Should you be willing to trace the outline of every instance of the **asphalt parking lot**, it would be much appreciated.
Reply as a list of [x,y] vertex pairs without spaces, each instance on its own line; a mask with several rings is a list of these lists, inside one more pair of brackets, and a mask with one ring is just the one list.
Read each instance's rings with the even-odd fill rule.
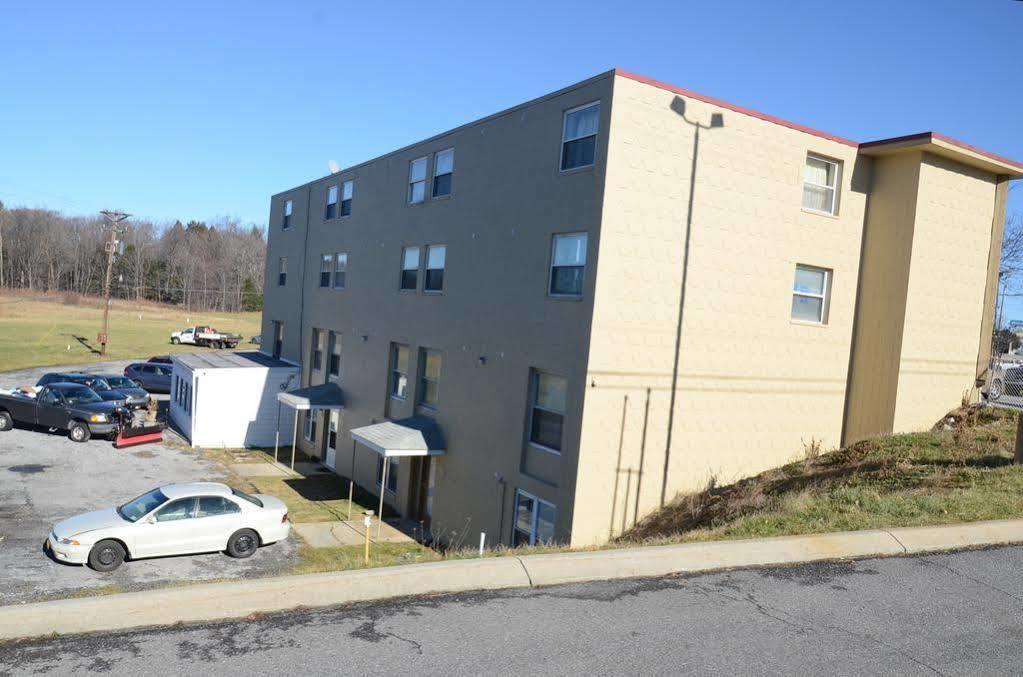
[[[104,575],[85,567],[61,564],[48,557],[42,546],[54,522],[75,514],[118,505],[156,486],[172,482],[222,479],[222,469],[194,452],[156,443],[118,450],[107,440],[95,439],[83,444],[71,442],[65,434],[19,428],[0,434],[0,605],[87,594],[92,590],[130,590],[182,582],[282,574],[295,560],[297,548],[294,538],[263,548],[247,560],[235,560],[221,553],[132,561]],[[0,389],[23,384],[34,384],[43,373],[54,370],[44,368],[0,373]],[[88,366],[89,371],[121,372],[127,361]],[[61,370],[72,371],[76,368],[61,366]]]

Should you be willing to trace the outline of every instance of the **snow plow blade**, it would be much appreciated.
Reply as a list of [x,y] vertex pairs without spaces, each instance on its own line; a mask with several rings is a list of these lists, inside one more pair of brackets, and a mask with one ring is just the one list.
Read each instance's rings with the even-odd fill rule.
[[121,448],[156,442],[161,442],[163,439],[163,425],[157,426],[149,426],[141,428],[130,428],[122,430],[117,436],[114,442],[114,448]]

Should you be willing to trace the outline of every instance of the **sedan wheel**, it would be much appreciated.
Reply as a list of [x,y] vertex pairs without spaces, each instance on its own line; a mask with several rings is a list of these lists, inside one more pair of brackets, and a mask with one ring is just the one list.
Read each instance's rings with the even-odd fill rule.
[[231,556],[237,558],[245,558],[249,557],[255,552],[259,545],[259,537],[253,530],[247,529],[243,529],[232,535],[228,542],[227,549],[227,553]]
[[13,420],[11,416],[8,412],[4,411],[0,411],[0,431],[10,431],[13,427]]
[[89,553],[88,562],[89,566],[97,571],[104,572],[112,571],[120,566],[124,560],[126,554],[122,545],[116,541],[110,540],[104,540],[96,544]]
[[69,436],[71,440],[79,443],[88,441],[91,436],[90,430],[86,424],[76,421],[71,424],[69,431]]
[[172,337],[171,339],[171,343],[175,345],[179,344],[180,342],[180,340],[176,337]]

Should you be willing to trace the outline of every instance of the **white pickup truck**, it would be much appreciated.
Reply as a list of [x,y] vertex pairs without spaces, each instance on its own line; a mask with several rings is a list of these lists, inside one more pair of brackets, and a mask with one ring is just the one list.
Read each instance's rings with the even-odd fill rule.
[[206,347],[219,348],[235,348],[241,339],[241,335],[218,332],[214,328],[206,326],[188,327],[182,331],[172,332],[170,340],[172,344],[188,344]]

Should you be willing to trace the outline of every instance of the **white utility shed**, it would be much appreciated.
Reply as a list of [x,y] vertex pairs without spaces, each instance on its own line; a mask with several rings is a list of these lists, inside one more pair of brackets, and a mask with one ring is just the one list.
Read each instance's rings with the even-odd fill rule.
[[298,385],[300,379],[298,366],[259,352],[241,352],[209,352],[172,355],[173,368],[170,397],[170,418],[179,431],[183,433],[193,447],[245,447],[274,446],[278,428],[282,432],[280,443],[291,444],[295,409],[279,406],[277,394]]

